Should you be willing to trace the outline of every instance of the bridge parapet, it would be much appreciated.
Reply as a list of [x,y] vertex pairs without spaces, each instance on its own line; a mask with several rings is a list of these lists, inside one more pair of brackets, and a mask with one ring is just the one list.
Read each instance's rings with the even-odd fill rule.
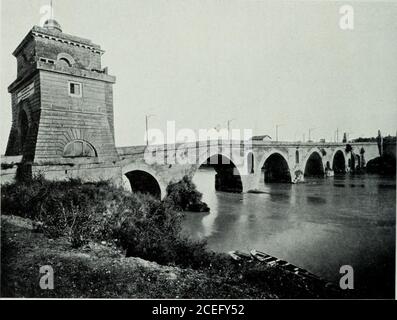
[[138,154],[143,154],[145,151],[147,147],[145,146],[127,146],[123,147],[117,147],[116,149],[119,156],[133,155]]
[[160,144],[145,146],[134,146],[118,147],[117,151],[119,155],[137,154],[140,153],[142,154],[147,151],[152,152],[163,152],[183,150],[196,149],[214,147],[230,147],[234,149],[238,148],[245,149],[249,148],[250,144],[237,140],[224,140],[220,141],[214,140],[208,141],[201,141],[181,143],[165,144]]
[[322,148],[327,148],[346,147],[347,143],[352,146],[377,146],[377,142],[352,142],[346,143],[332,142],[327,142],[323,143],[319,142],[303,142],[275,141],[259,141],[227,140],[209,140],[207,141],[200,141],[183,143],[163,144],[151,145],[147,146],[143,145],[137,146],[133,146],[117,147],[118,154],[122,156],[124,155],[141,154],[148,150],[151,152],[160,152],[175,151],[183,149],[187,150],[192,149],[214,147],[225,146],[223,147],[240,148],[243,150],[249,150],[255,147],[273,147],[277,146],[284,147],[294,147],[311,148],[315,147]]
[[377,145],[377,143],[375,142],[349,142],[345,143],[333,142],[301,142],[277,141],[279,142],[273,141],[252,141],[252,146],[258,147],[275,146],[298,147],[305,147],[310,148],[317,147],[321,148],[321,147],[325,148],[332,147],[344,147],[348,144],[352,145]]

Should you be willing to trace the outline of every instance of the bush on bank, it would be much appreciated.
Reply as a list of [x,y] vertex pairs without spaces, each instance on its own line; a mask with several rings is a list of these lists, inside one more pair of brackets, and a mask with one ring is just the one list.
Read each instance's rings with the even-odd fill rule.
[[[191,204],[200,205],[201,194],[197,192],[190,179],[185,178],[182,183],[171,186],[167,197],[164,201],[160,201],[149,195],[143,194],[134,194],[117,187],[106,181],[91,183],[84,183],[80,180],[58,181],[49,181],[38,175],[30,181],[26,182],[7,184],[2,187],[2,194],[1,205],[3,214],[16,215],[32,219],[37,227],[48,237],[53,238],[64,236],[69,239],[73,247],[77,248],[91,241],[106,241],[117,245],[125,249],[128,256],[136,256],[163,264],[169,263],[174,264],[184,263],[198,265],[195,261],[195,255],[204,256],[206,251],[204,243],[191,241],[181,235],[181,227],[183,215],[180,211],[191,208]],[[183,186],[188,187],[185,193]],[[193,262],[189,263],[190,258]]]
[[167,194],[166,201],[172,204],[175,209],[182,211],[207,212],[210,210],[207,204],[202,201],[202,193],[196,190],[196,185],[192,181],[190,177],[184,176],[182,180],[178,182],[167,185]]

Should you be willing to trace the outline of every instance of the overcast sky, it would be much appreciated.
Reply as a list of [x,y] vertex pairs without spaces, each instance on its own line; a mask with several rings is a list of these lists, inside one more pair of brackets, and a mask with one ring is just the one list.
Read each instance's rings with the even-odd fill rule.
[[[379,128],[385,134],[395,134],[397,119],[397,2],[373,2],[350,1],[354,9],[354,30],[342,30],[339,26],[339,7],[346,2],[324,1],[229,1],[90,0],[54,0],[55,16],[66,33],[91,39],[105,50],[103,66],[109,66],[109,73],[118,77],[114,89],[114,103],[116,142],[118,146],[144,144],[145,114],[156,114],[150,120],[150,127],[165,129],[166,120],[175,120],[177,128],[201,128],[226,127],[228,119],[237,119],[232,122],[232,128],[253,129],[255,134],[268,134],[274,137],[276,124],[281,124],[278,137],[283,140],[296,140],[308,135],[308,128],[315,128],[311,136],[315,139],[333,139],[335,130],[351,132],[351,137],[374,136]],[[11,122],[11,105],[7,87],[16,77],[16,60],[11,54],[32,27],[40,23],[40,7],[50,2],[40,0],[1,0],[1,85],[0,89],[1,117],[1,154],[5,150]]]

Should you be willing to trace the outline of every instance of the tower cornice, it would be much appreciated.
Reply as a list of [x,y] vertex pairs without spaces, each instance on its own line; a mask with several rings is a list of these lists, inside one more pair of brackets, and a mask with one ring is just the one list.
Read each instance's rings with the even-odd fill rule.
[[105,82],[112,83],[112,84],[116,82],[116,77],[108,74],[76,68],[61,67],[54,65],[50,65],[43,62],[37,61],[33,69],[33,72],[27,73],[26,76],[13,82],[8,88],[8,91],[11,93],[18,89],[21,85],[26,83],[30,79],[39,71],[55,72],[56,73],[68,75],[73,77],[77,77],[90,79],[97,80]]
[[102,55],[105,51],[101,49],[99,45],[93,43],[91,40],[59,32],[51,30],[37,26],[34,26],[28,33],[22,41],[14,51],[12,55],[17,56],[19,53],[29,41],[36,37],[46,38],[47,39],[57,41],[78,47],[84,48],[91,51]]

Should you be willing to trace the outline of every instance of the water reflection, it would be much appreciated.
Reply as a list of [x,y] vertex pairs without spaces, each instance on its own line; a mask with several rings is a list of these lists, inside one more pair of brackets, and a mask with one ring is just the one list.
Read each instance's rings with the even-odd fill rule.
[[[366,286],[373,290],[375,295],[384,297],[392,294],[394,282],[395,222],[395,188],[396,184],[394,179],[370,175],[366,176],[337,176],[327,179],[308,179],[305,184],[268,184],[264,186],[264,194],[238,194],[215,192],[214,183],[214,172],[207,169],[195,175],[194,180],[211,210],[210,214],[194,213],[187,213],[184,225],[184,231],[194,238],[205,238],[210,249],[222,252],[233,250],[248,250],[255,248],[289,261],[333,281],[338,281],[340,276],[339,271],[340,266],[346,264],[352,265],[357,275],[356,284],[362,287]],[[364,277],[367,272],[372,273],[369,280]],[[373,275],[380,271],[379,276]]]
[[316,196],[307,196],[307,202],[308,204],[317,205],[322,205],[326,203],[327,202],[325,198]]

